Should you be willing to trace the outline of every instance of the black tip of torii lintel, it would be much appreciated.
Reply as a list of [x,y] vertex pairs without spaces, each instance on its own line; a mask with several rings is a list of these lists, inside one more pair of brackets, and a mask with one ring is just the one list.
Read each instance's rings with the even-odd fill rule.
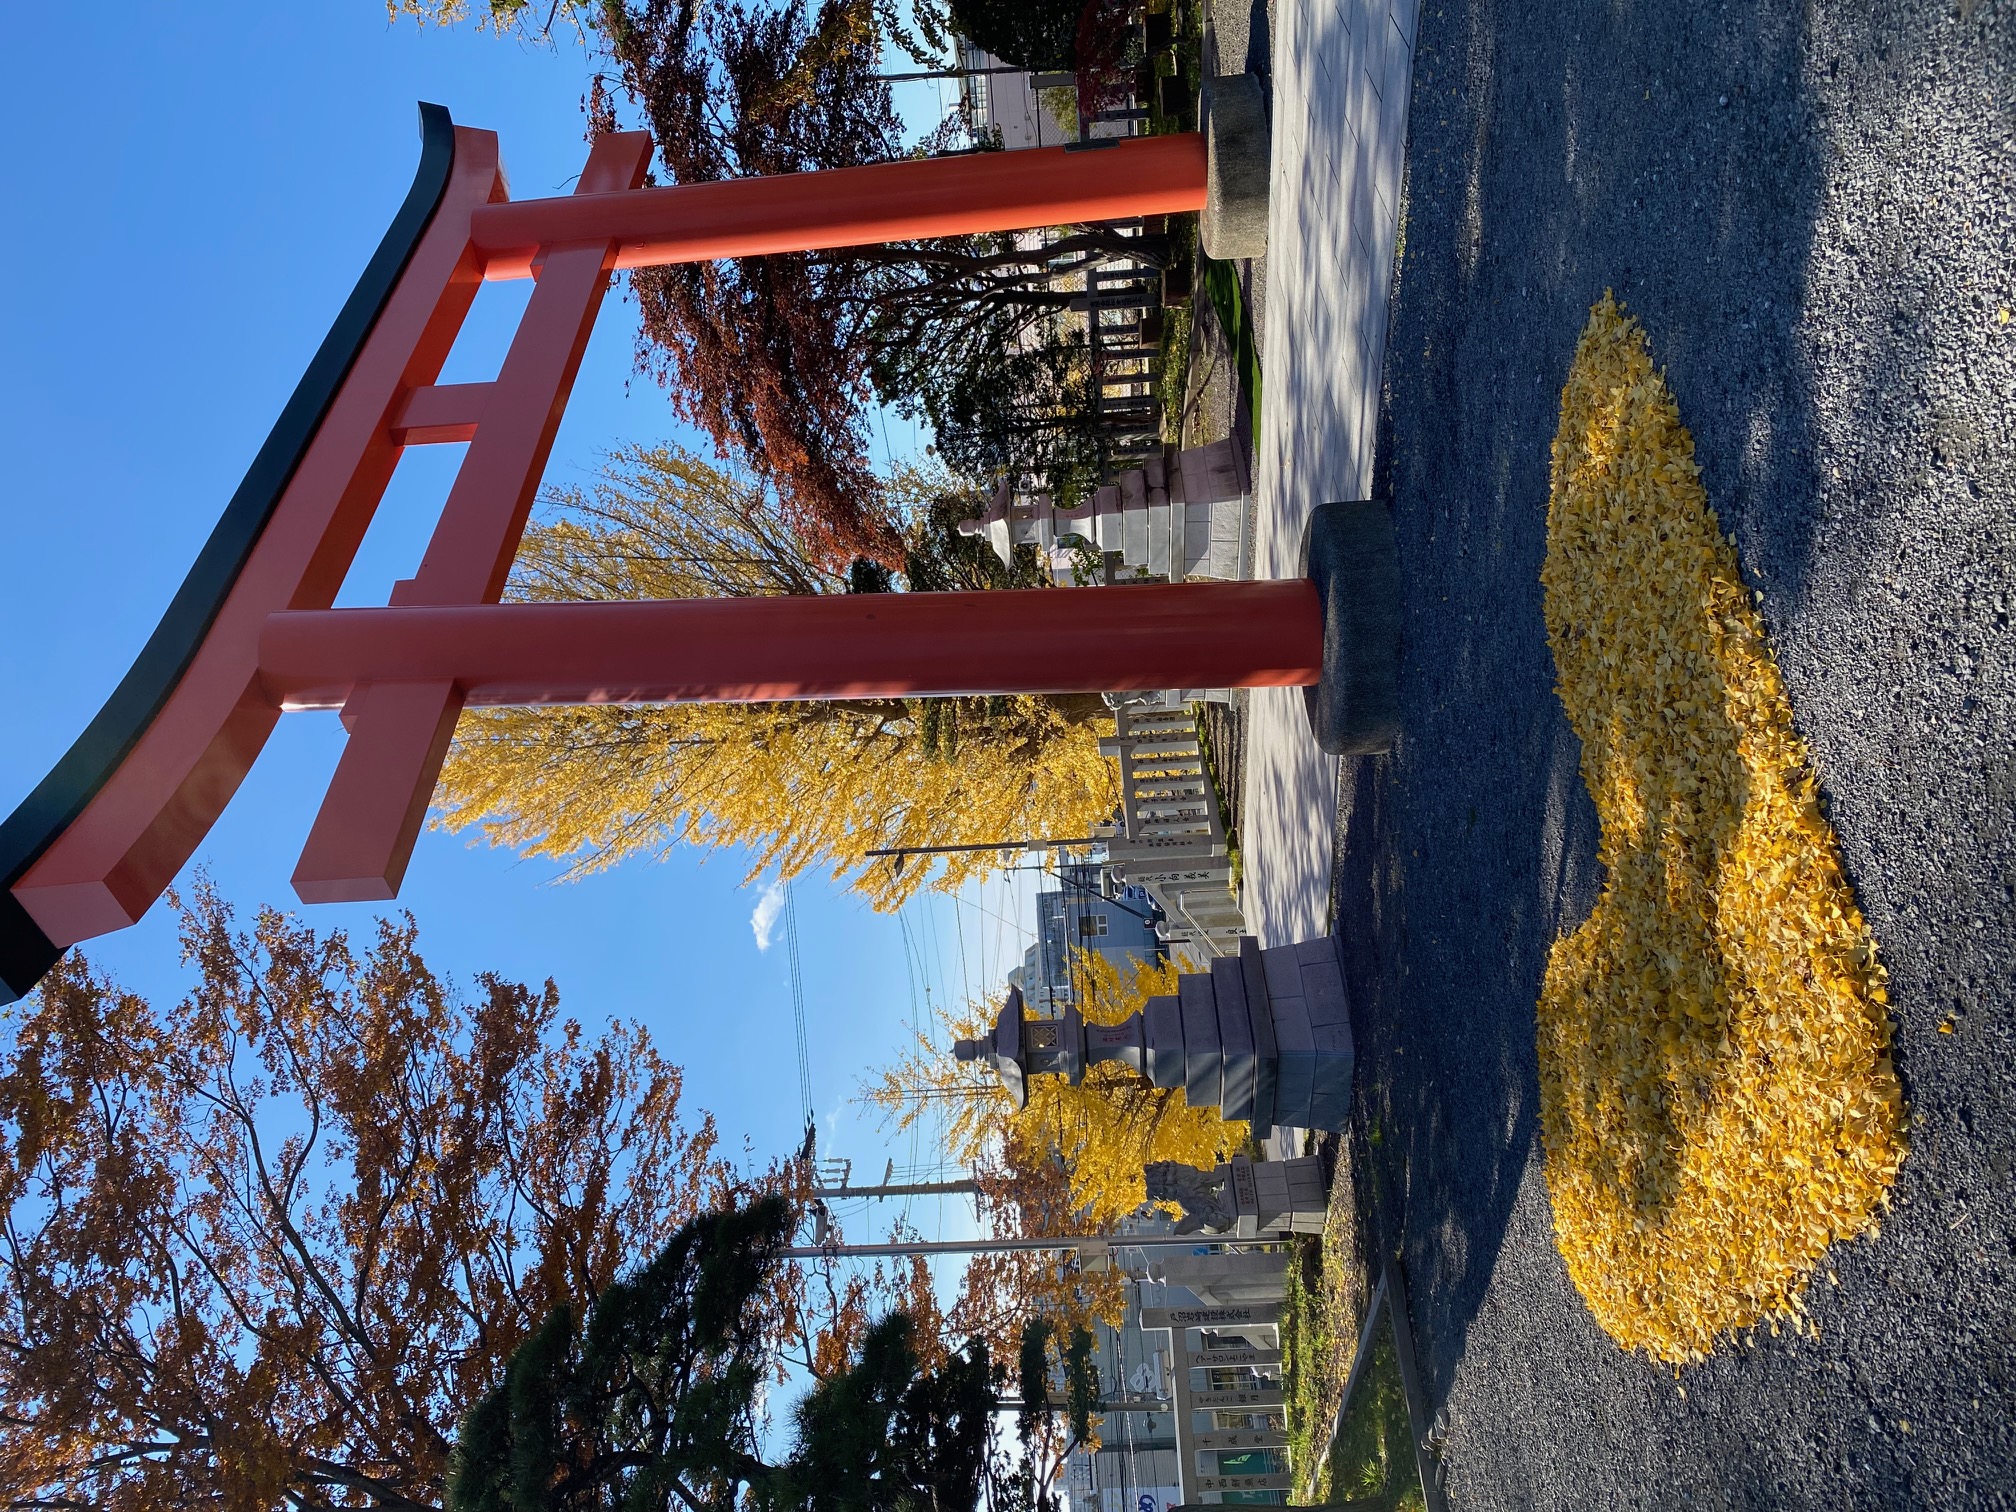
[[162,618],[115,691],[54,768],[0,825],[0,1003],[11,1002],[31,990],[62,954],[13,895],[11,888],[77,817],[132,751],[190,665],[438,208],[453,169],[455,130],[447,107],[423,102],[419,106],[422,153],[409,193]]

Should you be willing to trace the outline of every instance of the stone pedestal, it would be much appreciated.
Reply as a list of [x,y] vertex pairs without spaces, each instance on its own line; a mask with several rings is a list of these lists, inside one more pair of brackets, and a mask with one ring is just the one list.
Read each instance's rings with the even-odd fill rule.
[[1148,1200],[1180,1205],[1184,1215],[1174,1228],[1177,1234],[1207,1233],[1247,1239],[1282,1232],[1321,1234],[1327,1209],[1327,1193],[1318,1156],[1255,1163],[1242,1154],[1210,1170],[1169,1162],[1150,1163],[1145,1170]]
[[1150,998],[1144,1008],[1116,1026],[1086,1026],[1073,1008],[1058,1020],[1023,1020],[1021,994],[1013,989],[990,1036],[959,1042],[954,1051],[961,1060],[984,1060],[993,1065],[1018,1103],[1026,1099],[1026,1076],[1059,1073],[1077,1084],[1088,1064],[1114,1059],[1143,1074],[1158,1088],[1182,1088],[1193,1105],[1217,1107],[1227,1119],[1249,1120],[1262,1127],[1276,1125],[1342,1131],[1349,1114],[1354,1053],[1343,977],[1334,939],[1328,937],[1267,949],[1250,937],[1239,940],[1239,953],[1214,960],[1209,971],[1182,975],[1175,994]]

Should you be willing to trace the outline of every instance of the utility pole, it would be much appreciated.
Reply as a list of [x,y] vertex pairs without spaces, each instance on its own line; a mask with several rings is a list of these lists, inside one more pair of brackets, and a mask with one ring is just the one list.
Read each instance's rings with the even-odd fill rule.
[[978,76],[1029,73],[1028,69],[1015,65],[1000,65],[976,68],[957,68],[878,75],[878,81],[891,83],[921,81]]
[[947,1195],[972,1196],[978,1193],[978,1182],[969,1176],[962,1180],[894,1182],[895,1166],[893,1158],[888,1162],[881,1183],[858,1186],[851,1184],[852,1164],[851,1158],[825,1162],[828,1185],[814,1187],[811,1194],[815,1202],[813,1246],[820,1253],[825,1253],[832,1222],[827,1203],[857,1198],[866,1199]]
[[[893,1157],[887,1161],[881,1181],[877,1184],[856,1186],[852,1182],[852,1158],[834,1157],[820,1161],[823,1184],[814,1186],[811,1195],[816,1199],[844,1200],[854,1198],[881,1198],[938,1195],[975,1195],[978,1191],[977,1182],[969,1176],[959,1180],[895,1181],[896,1167]],[[957,1167],[936,1167],[939,1172]]]
[[1271,1236],[1242,1240],[1213,1235],[1153,1238],[1106,1234],[1069,1236],[1059,1235],[1022,1239],[982,1238],[967,1240],[916,1241],[856,1245],[812,1245],[787,1248],[778,1252],[781,1258],[794,1259],[841,1258],[883,1258],[953,1254],[1039,1252],[1076,1253],[1081,1261],[1099,1263],[1108,1262],[1112,1249],[1193,1249],[1204,1243],[1229,1248],[1255,1248],[1282,1244],[1280,1237]]
[[1094,1246],[1102,1254],[1106,1240],[1099,1236],[1059,1237],[1031,1239],[989,1239],[897,1242],[857,1245],[812,1245],[787,1248],[779,1252],[782,1258],[794,1259],[839,1258],[882,1258],[960,1254],[1025,1252],[1031,1251],[1078,1252],[1083,1259]]
[[[1137,1395],[1103,1399],[1095,1403],[1092,1410],[1101,1413],[1154,1413],[1171,1411],[1172,1404],[1169,1398]],[[1045,1405],[1055,1411],[1068,1410],[1069,1400],[1064,1394],[1053,1394],[1045,1400]],[[1018,1409],[1024,1404],[1019,1396],[1002,1396],[997,1404],[1000,1410],[1011,1411]],[[1172,1439],[1167,1445],[1147,1444],[1136,1447],[1176,1447]]]
[[970,1178],[956,1181],[881,1184],[870,1186],[852,1186],[844,1184],[832,1187],[815,1187],[811,1193],[814,1198],[825,1200],[843,1200],[855,1198],[879,1198],[942,1195],[975,1195],[978,1191],[978,1184]]
[[869,849],[862,854],[869,856],[901,856],[1011,850],[1040,850],[1081,845],[1101,844],[1114,837],[1096,835],[1055,839],[1028,839],[941,845]]

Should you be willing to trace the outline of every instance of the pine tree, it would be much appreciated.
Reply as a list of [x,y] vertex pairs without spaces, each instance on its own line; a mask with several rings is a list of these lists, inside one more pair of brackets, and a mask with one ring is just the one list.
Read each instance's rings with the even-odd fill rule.
[[1075,42],[1083,0],[950,0],[951,23],[958,33],[1001,60],[1034,71],[1064,70],[1073,67]]
[[573,1305],[561,1304],[513,1355],[502,1383],[471,1408],[460,1428],[449,1481],[448,1512],[733,1512],[745,1506],[767,1512],[964,1512],[1016,1480],[998,1461],[992,1431],[1001,1385],[984,1344],[973,1342],[930,1363],[911,1314],[893,1311],[870,1326],[847,1361],[795,1404],[792,1449],[779,1464],[762,1460],[757,1443],[759,1404],[769,1365],[761,1311],[795,1221],[788,1202],[771,1197],[690,1221],[643,1270],[604,1289],[579,1325]]
[[901,1311],[884,1317],[870,1330],[852,1367],[815,1387],[796,1407],[796,1441],[789,1461],[758,1491],[755,1504],[769,1512],[921,1512],[930,1509],[962,1512],[977,1506],[990,1475],[992,1418],[999,1404],[998,1384],[985,1345],[974,1341],[928,1370],[920,1362],[912,1319]]
[[1080,1443],[1092,1443],[1100,1392],[1095,1351],[1096,1343],[1093,1333],[1082,1325],[1073,1328],[1065,1348],[1064,1360],[1067,1394],[1067,1420],[1073,1438]]
[[740,1208],[702,1215],[685,1225],[644,1269],[607,1287],[593,1303],[580,1327],[573,1303],[562,1303],[512,1357],[504,1381],[469,1410],[458,1435],[448,1486],[449,1512],[571,1512],[576,1509],[672,1507],[733,1512],[744,1486],[765,1484],[770,1471],[757,1454],[757,1400],[772,1365],[762,1303],[796,1221],[789,1202],[774,1195]]

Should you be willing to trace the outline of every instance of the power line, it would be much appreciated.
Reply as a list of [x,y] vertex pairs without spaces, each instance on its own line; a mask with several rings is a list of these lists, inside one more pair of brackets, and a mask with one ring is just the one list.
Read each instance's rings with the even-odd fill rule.
[[1154,922],[1153,916],[1131,907],[1115,898],[1110,898],[1096,888],[1078,879],[1065,876],[1060,870],[1053,869],[1053,864],[1046,864],[1046,872],[1057,881],[1061,888],[1068,888],[1099,899],[1108,905],[1151,924]]
[[907,903],[898,909],[897,917],[905,954],[910,1003],[910,1026],[915,1033],[925,1033],[919,997],[920,956],[910,928]]
[[[1007,920],[1000,914],[980,903],[961,894],[951,894],[951,900],[954,904],[955,920],[958,916],[956,910],[961,906],[973,909],[977,913],[995,921],[999,924],[1006,924],[1019,930],[1023,927]],[[969,985],[968,1000],[973,1002],[972,996]]]
[[790,986],[795,1029],[799,1087],[805,1125],[809,1128],[813,1122],[809,1051],[794,887],[788,880],[784,886],[784,915]]
[[971,1003],[974,999],[972,984],[972,975],[963,934],[963,918],[956,905],[962,900],[958,894],[953,894],[955,906],[953,912],[961,974],[964,1001]]
[[[1194,1250],[1199,1241],[1197,1236],[1159,1238],[1112,1234],[1092,1234],[1020,1238],[985,1237],[965,1240],[899,1241],[860,1245],[835,1244],[787,1247],[773,1252],[784,1259],[878,1258],[958,1254],[1036,1252],[1074,1253],[1085,1259],[1105,1259],[1114,1248]],[[1221,1235],[1206,1236],[1209,1243],[1224,1250],[1280,1246],[1281,1237],[1272,1234],[1244,1239]]]
[[969,1177],[961,1180],[926,1182],[910,1182],[856,1186],[844,1184],[840,1186],[815,1188],[812,1195],[817,1198],[835,1201],[856,1198],[878,1198],[938,1195],[971,1195],[979,1191],[977,1182]]
[[956,79],[974,76],[1026,73],[1028,69],[1020,65],[1003,65],[991,67],[971,68],[958,68],[888,74],[877,76],[880,82],[890,83]]

